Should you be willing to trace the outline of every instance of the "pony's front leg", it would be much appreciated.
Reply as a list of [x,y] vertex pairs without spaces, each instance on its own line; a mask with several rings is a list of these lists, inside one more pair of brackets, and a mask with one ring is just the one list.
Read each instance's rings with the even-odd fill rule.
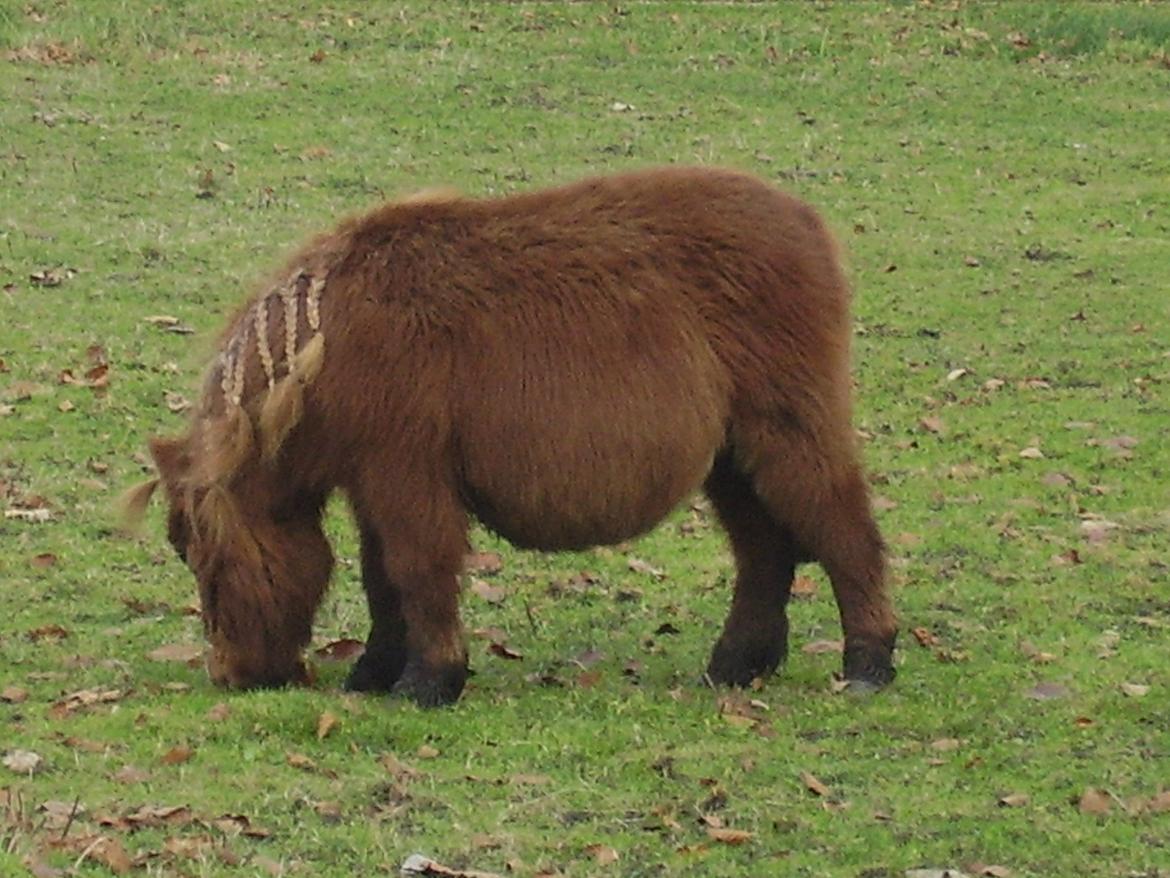
[[371,627],[364,651],[353,667],[344,685],[352,691],[390,692],[401,677],[407,661],[406,627],[398,591],[388,578],[381,541],[374,527],[366,522],[360,522],[362,579],[371,621]]
[[379,495],[362,497],[355,503],[362,529],[363,577],[372,618],[371,632],[366,652],[355,666],[346,685],[351,689],[401,692],[423,706],[437,706],[457,701],[467,678],[467,654],[459,612],[459,577],[467,545],[467,516],[455,497],[438,490],[410,497]]

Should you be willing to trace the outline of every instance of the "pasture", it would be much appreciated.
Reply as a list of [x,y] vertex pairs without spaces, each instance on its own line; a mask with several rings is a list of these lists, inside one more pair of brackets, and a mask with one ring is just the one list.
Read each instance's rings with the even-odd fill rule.
[[[0,6],[0,664],[0,875],[393,876],[412,853],[427,855],[456,875],[931,876],[1170,876],[1170,572],[1165,555],[1170,518],[1170,307],[1164,285],[1170,232],[1170,8],[1140,3],[467,3],[287,4],[217,0],[195,4],[30,1]],[[709,507],[697,498],[640,541],[573,554],[525,554],[478,530],[462,602],[474,674],[458,705],[438,710],[340,691],[356,643],[368,633],[354,530],[339,502],[327,520],[339,564],[315,630],[313,687],[239,694],[215,689],[204,673],[195,581],[169,548],[157,506],[139,536],[120,531],[112,509],[122,489],[150,476],[146,439],[180,431],[226,315],[304,237],[383,199],[439,184],[486,196],[660,163],[721,164],[754,172],[815,205],[839,236],[854,287],[856,419],[885,540],[901,630],[894,685],[871,698],[839,691],[840,626],[825,576],[805,567],[791,609],[791,657],[778,674],[747,693],[709,688],[701,675],[730,599],[731,560]]]

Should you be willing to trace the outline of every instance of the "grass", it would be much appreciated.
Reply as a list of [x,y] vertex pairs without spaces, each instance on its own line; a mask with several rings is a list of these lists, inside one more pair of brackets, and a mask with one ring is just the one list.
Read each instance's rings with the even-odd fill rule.
[[[0,548],[3,751],[41,757],[34,772],[0,768],[0,870],[3,874],[312,875],[392,874],[415,851],[453,867],[522,875],[899,876],[912,869],[961,868],[974,875],[1170,876],[1167,713],[1170,595],[1165,557],[1170,314],[1163,286],[1170,166],[1158,121],[1165,118],[1170,11],[1158,4],[438,4],[68,3],[42,1],[0,9],[0,507]],[[177,429],[222,316],[302,236],[387,195],[446,182],[485,195],[662,161],[725,164],[753,170],[816,203],[843,238],[856,284],[858,418],[892,555],[903,633],[896,686],[864,701],[830,691],[839,656],[801,648],[840,637],[826,582],[811,569],[814,594],[792,606],[794,653],[782,674],[743,698],[705,689],[697,678],[726,609],[731,564],[701,504],[634,545],[558,557],[518,553],[480,533],[478,546],[503,556],[498,604],[466,594],[475,678],[458,706],[438,712],[338,692],[346,668],[324,662],[316,689],[229,696],[212,688],[199,668],[148,658],[155,649],[200,642],[192,579],[166,548],[157,512],[145,538],[126,538],[111,525],[111,499],[145,474],[145,438]],[[342,565],[318,626],[318,644],[365,634],[353,532],[339,509],[330,524]],[[487,648],[504,641],[523,658],[508,661]],[[144,319],[171,317],[183,333]]]

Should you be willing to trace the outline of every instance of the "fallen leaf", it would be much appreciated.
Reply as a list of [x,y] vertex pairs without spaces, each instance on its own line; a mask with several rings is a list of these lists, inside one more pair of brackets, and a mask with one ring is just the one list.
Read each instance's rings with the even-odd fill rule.
[[1019,457],[1023,459],[1043,459],[1045,456],[1039,447],[1034,446],[1030,446],[1021,450],[1018,454]]
[[501,642],[493,642],[488,646],[488,651],[493,655],[509,660],[522,660],[524,654]]
[[828,787],[816,777],[808,772],[801,772],[800,777],[803,784],[808,791],[820,797],[826,797],[830,795],[830,791]]
[[353,660],[361,656],[365,650],[365,643],[357,639],[343,638],[329,643],[319,648],[314,651],[315,657],[323,661],[332,662],[341,662]]
[[125,765],[111,776],[115,782],[123,784],[135,784],[144,782],[150,778],[150,774],[143,770],[130,765]]
[[430,858],[418,853],[409,855],[399,868],[400,875],[406,876],[437,876],[437,878],[502,878],[499,874],[472,870],[456,869],[445,866]]
[[37,771],[43,763],[43,758],[35,752],[21,749],[17,749],[6,752],[1,761],[3,765],[15,773],[31,775]]
[[942,435],[945,431],[945,425],[942,419],[936,416],[929,416],[922,418],[919,422],[919,426],[925,431],[937,435]]
[[1127,696],[1134,698],[1141,698],[1148,694],[1150,690],[1150,686],[1142,684],[1138,684],[1123,682],[1120,685],[1121,691]]
[[343,811],[341,803],[336,801],[324,801],[313,804],[314,811],[324,820],[329,823],[336,823],[340,822],[343,816]]
[[302,770],[309,771],[315,771],[317,766],[314,760],[304,754],[296,753],[286,753],[286,763],[292,767]]
[[328,711],[324,711],[319,717],[316,730],[317,740],[323,740],[338,726],[338,720],[335,715]]
[[1040,664],[1050,663],[1056,659],[1055,655],[1051,653],[1043,651],[1029,641],[1025,640],[1020,642],[1020,649],[1024,656],[1033,661]]
[[63,639],[69,636],[69,632],[63,627],[57,624],[48,624],[26,632],[28,639],[34,642],[53,639]]
[[844,645],[842,640],[817,640],[805,644],[801,649],[802,653],[813,655],[819,654],[840,653],[844,652]]
[[220,702],[209,709],[206,715],[208,719],[214,722],[221,722],[227,719],[231,714],[231,708],[226,702]]
[[1000,797],[996,803],[1002,807],[1012,808],[1025,806],[1030,801],[1030,797],[1026,794],[1020,793],[1011,793]]
[[151,661],[166,662],[180,662],[193,667],[199,666],[203,662],[204,650],[203,644],[189,643],[175,643],[159,647],[146,654]]
[[717,842],[722,844],[733,845],[740,845],[749,842],[754,838],[754,834],[749,831],[735,829],[722,827],[707,827],[707,833],[708,837]]
[[56,555],[51,553],[41,553],[32,557],[29,562],[31,566],[37,569],[47,569],[56,565],[58,559]]
[[1079,799],[1077,805],[1079,811],[1084,814],[1097,815],[1102,815],[1109,812],[1112,804],[1110,795],[1104,790],[1090,788],[1085,790]]
[[115,838],[102,837],[86,848],[81,859],[89,858],[103,865],[116,874],[125,874],[131,870],[133,862],[119,840]]
[[30,282],[37,286],[46,287],[56,287],[76,276],[77,273],[75,269],[63,267],[37,270],[29,275]]
[[494,586],[482,579],[476,578],[472,578],[469,590],[474,594],[490,604],[497,604],[501,603],[505,600],[507,593],[505,589],[498,586]]
[[168,410],[176,414],[184,412],[191,408],[191,402],[184,396],[176,392],[168,391],[164,391],[164,398],[165,404]]
[[819,588],[817,580],[807,576],[800,575],[794,577],[792,583],[790,591],[791,596],[797,598],[809,598],[815,595]]
[[176,765],[189,762],[195,752],[190,747],[183,745],[178,745],[169,750],[160,759],[161,764],[166,765]]
[[22,703],[28,699],[28,692],[24,689],[20,687],[11,685],[5,687],[0,693],[0,701],[11,704],[17,704]]
[[474,552],[465,556],[464,565],[466,572],[487,576],[499,573],[503,567],[502,557],[496,552]]
[[400,760],[392,753],[385,753],[379,758],[379,762],[388,773],[397,781],[401,782],[407,780],[412,780],[420,776],[420,772]]
[[1095,545],[1103,543],[1109,539],[1112,532],[1120,527],[1118,523],[1102,519],[1090,519],[1081,522],[1080,529],[1082,534],[1089,543]]
[[47,508],[36,508],[32,509],[20,508],[10,508],[5,511],[5,518],[11,520],[19,520],[34,523],[46,523],[52,520],[53,514],[51,510]]
[[436,758],[440,755],[441,751],[433,746],[428,744],[423,744],[416,750],[416,756],[421,759],[432,759]]
[[1071,694],[1069,689],[1061,684],[1049,682],[1043,682],[1031,688],[1024,693],[1026,697],[1036,700],[1053,700],[1067,697]]
[[947,374],[946,379],[949,383],[955,381],[969,374],[969,370],[965,368],[957,368],[952,370]]
[[921,647],[930,647],[937,646],[940,642],[939,638],[928,629],[920,626],[912,629],[912,634]]
[[1170,812],[1170,791],[1162,791],[1147,801],[1145,809],[1152,813],[1163,813]]
[[953,751],[959,749],[962,744],[962,740],[955,738],[942,738],[936,740],[931,743],[931,748],[936,751],[943,752]]
[[628,561],[628,568],[633,572],[646,574],[656,579],[661,580],[666,578],[667,574],[661,569],[655,567],[643,560],[638,558],[630,558]]

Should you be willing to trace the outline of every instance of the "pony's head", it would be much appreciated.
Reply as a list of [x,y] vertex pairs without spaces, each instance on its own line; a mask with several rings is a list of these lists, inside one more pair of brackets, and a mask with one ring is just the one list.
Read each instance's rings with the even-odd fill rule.
[[264,687],[309,681],[302,655],[310,637],[312,619],[331,572],[333,556],[319,524],[323,498],[291,495],[276,477],[261,470],[242,472],[227,483],[207,481],[199,476],[203,468],[193,435],[176,439],[155,438],[150,445],[167,505],[167,533],[174,550],[192,571],[198,583],[204,628],[210,647],[206,664],[215,683],[232,688]]
[[207,377],[203,396],[185,436],[153,439],[149,444],[159,477],[128,492],[124,509],[127,519],[141,518],[152,495],[161,484],[167,502],[167,537],[198,582],[205,631],[210,647],[206,665],[213,680],[221,685],[244,688],[307,681],[307,670],[301,654],[309,641],[313,617],[329,579],[333,558],[319,523],[326,492],[305,487],[296,454],[288,452],[286,441],[303,421],[305,388],[316,379],[325,357],[320,308],[327,271],[309,260],[246,303],[228,327]]

